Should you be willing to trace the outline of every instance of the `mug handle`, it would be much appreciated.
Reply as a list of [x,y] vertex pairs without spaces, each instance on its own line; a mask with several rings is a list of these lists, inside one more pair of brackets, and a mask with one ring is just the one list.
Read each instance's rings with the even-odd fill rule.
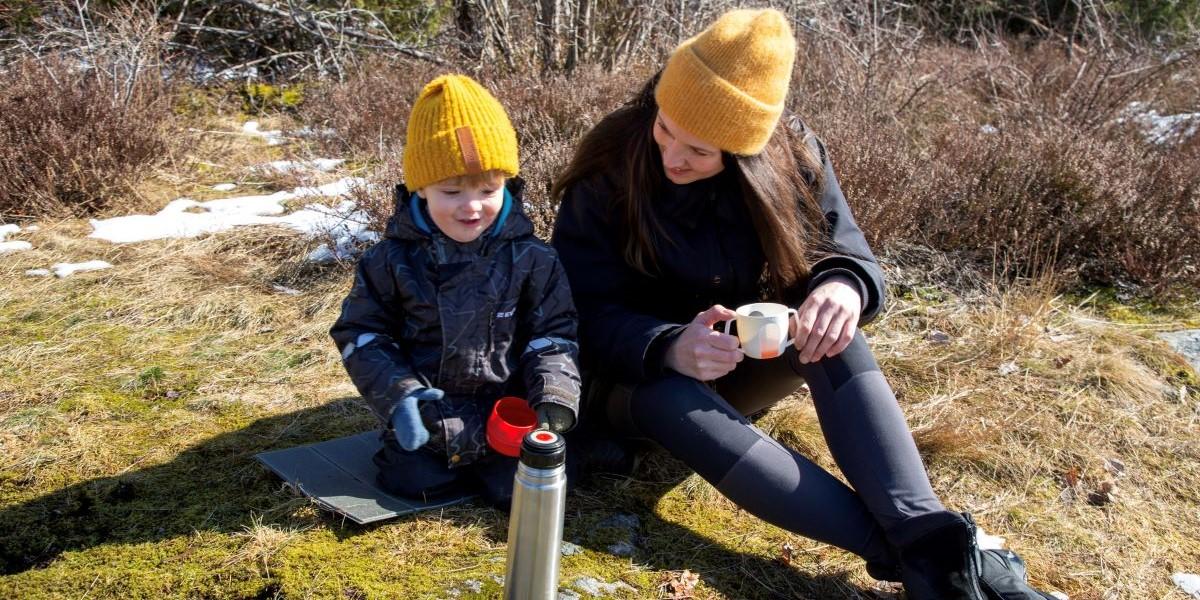
[[728,335],[732,335],[731,330],[732,323],[737,319],[728,319],[730,320],[720,321],[714,324],[714,329],[721,333]]
[[[787,312],[788,316],[788,323],[789,331],[794,318],[798,315],[798,311],[795,309],[789,308]],[[784,349],[788,346],[793,346],[796,339],[794,336],[787,340],[785,344]]]

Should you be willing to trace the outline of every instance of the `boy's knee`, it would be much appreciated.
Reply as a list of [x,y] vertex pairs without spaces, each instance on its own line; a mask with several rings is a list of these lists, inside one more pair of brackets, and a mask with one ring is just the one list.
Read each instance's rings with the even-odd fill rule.
[[377,481],[384,490],[392,494],[410,498],[432,499],[463,491],[460,474],[448,468],[444,459],[422,449],[411,452],[402,451],[394,442],[384,446],[375,454],[374,461],[378,469]]

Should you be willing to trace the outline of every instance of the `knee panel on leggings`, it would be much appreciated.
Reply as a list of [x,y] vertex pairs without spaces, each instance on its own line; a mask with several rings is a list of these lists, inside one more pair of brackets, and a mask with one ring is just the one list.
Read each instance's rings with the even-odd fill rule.
[[636,387],[630,399],[630,415],[634,424],[641,433],[657,442],[710,482],[716,482],[759,440],[759,436],[746,420],[712,389],[695,379],[681,375],[673,375]]

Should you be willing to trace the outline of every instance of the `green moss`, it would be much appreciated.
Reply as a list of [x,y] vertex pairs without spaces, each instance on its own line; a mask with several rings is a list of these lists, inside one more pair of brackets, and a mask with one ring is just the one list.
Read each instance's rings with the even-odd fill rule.
[[243,106],[243,112],[250,114],[261,114],[271,112],[294,111],[304,102],[304,84],[284,85],[277,86],[265,83],[256,82],[245,84],[240,90]]
[[1110,320],[1121,323],[1141,325],[1170,323],[1181,328],[1190,327],[1200,327],[1200,311],[1197,303],[1200,298],[1184,295],[1176,297],[1172,300],[1164,300],[1121,291],[1113,287],[1102,287],[1076,290],[1064,295],[1063,300],[1074,305],[1095,310],[1099,314]]

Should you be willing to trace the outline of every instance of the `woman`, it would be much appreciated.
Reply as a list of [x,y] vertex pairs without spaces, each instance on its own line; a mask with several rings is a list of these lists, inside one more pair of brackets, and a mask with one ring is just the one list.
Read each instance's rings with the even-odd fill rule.
[[[841,547],[864,558],[872,577],[903,582],[910,599],[981,599],[980,560],[970,516],[948,511],[934,493],[895,397],[857,329],[880,312],[885,294],[881,271],[847,206],[824,147],[794,117],[781,124],[796,45],[785,17],[774,10],[735,10],[677,48],[662,71],[631,102],[606,117],[587,134],[551,194],[562,199],[552,241],[566,269],[580,317],[581,356],[589,388],[590,412],[629,434],[653,439],[749,512],[790,531]],[[745,418],[786,397],[807,381],[826,441],[851,487],[751,425]],[[713,330],[714,324],[735,316],[731,308],[766,298],[796,308],[794,347],[775,360],[744,359],[736,337]]]

